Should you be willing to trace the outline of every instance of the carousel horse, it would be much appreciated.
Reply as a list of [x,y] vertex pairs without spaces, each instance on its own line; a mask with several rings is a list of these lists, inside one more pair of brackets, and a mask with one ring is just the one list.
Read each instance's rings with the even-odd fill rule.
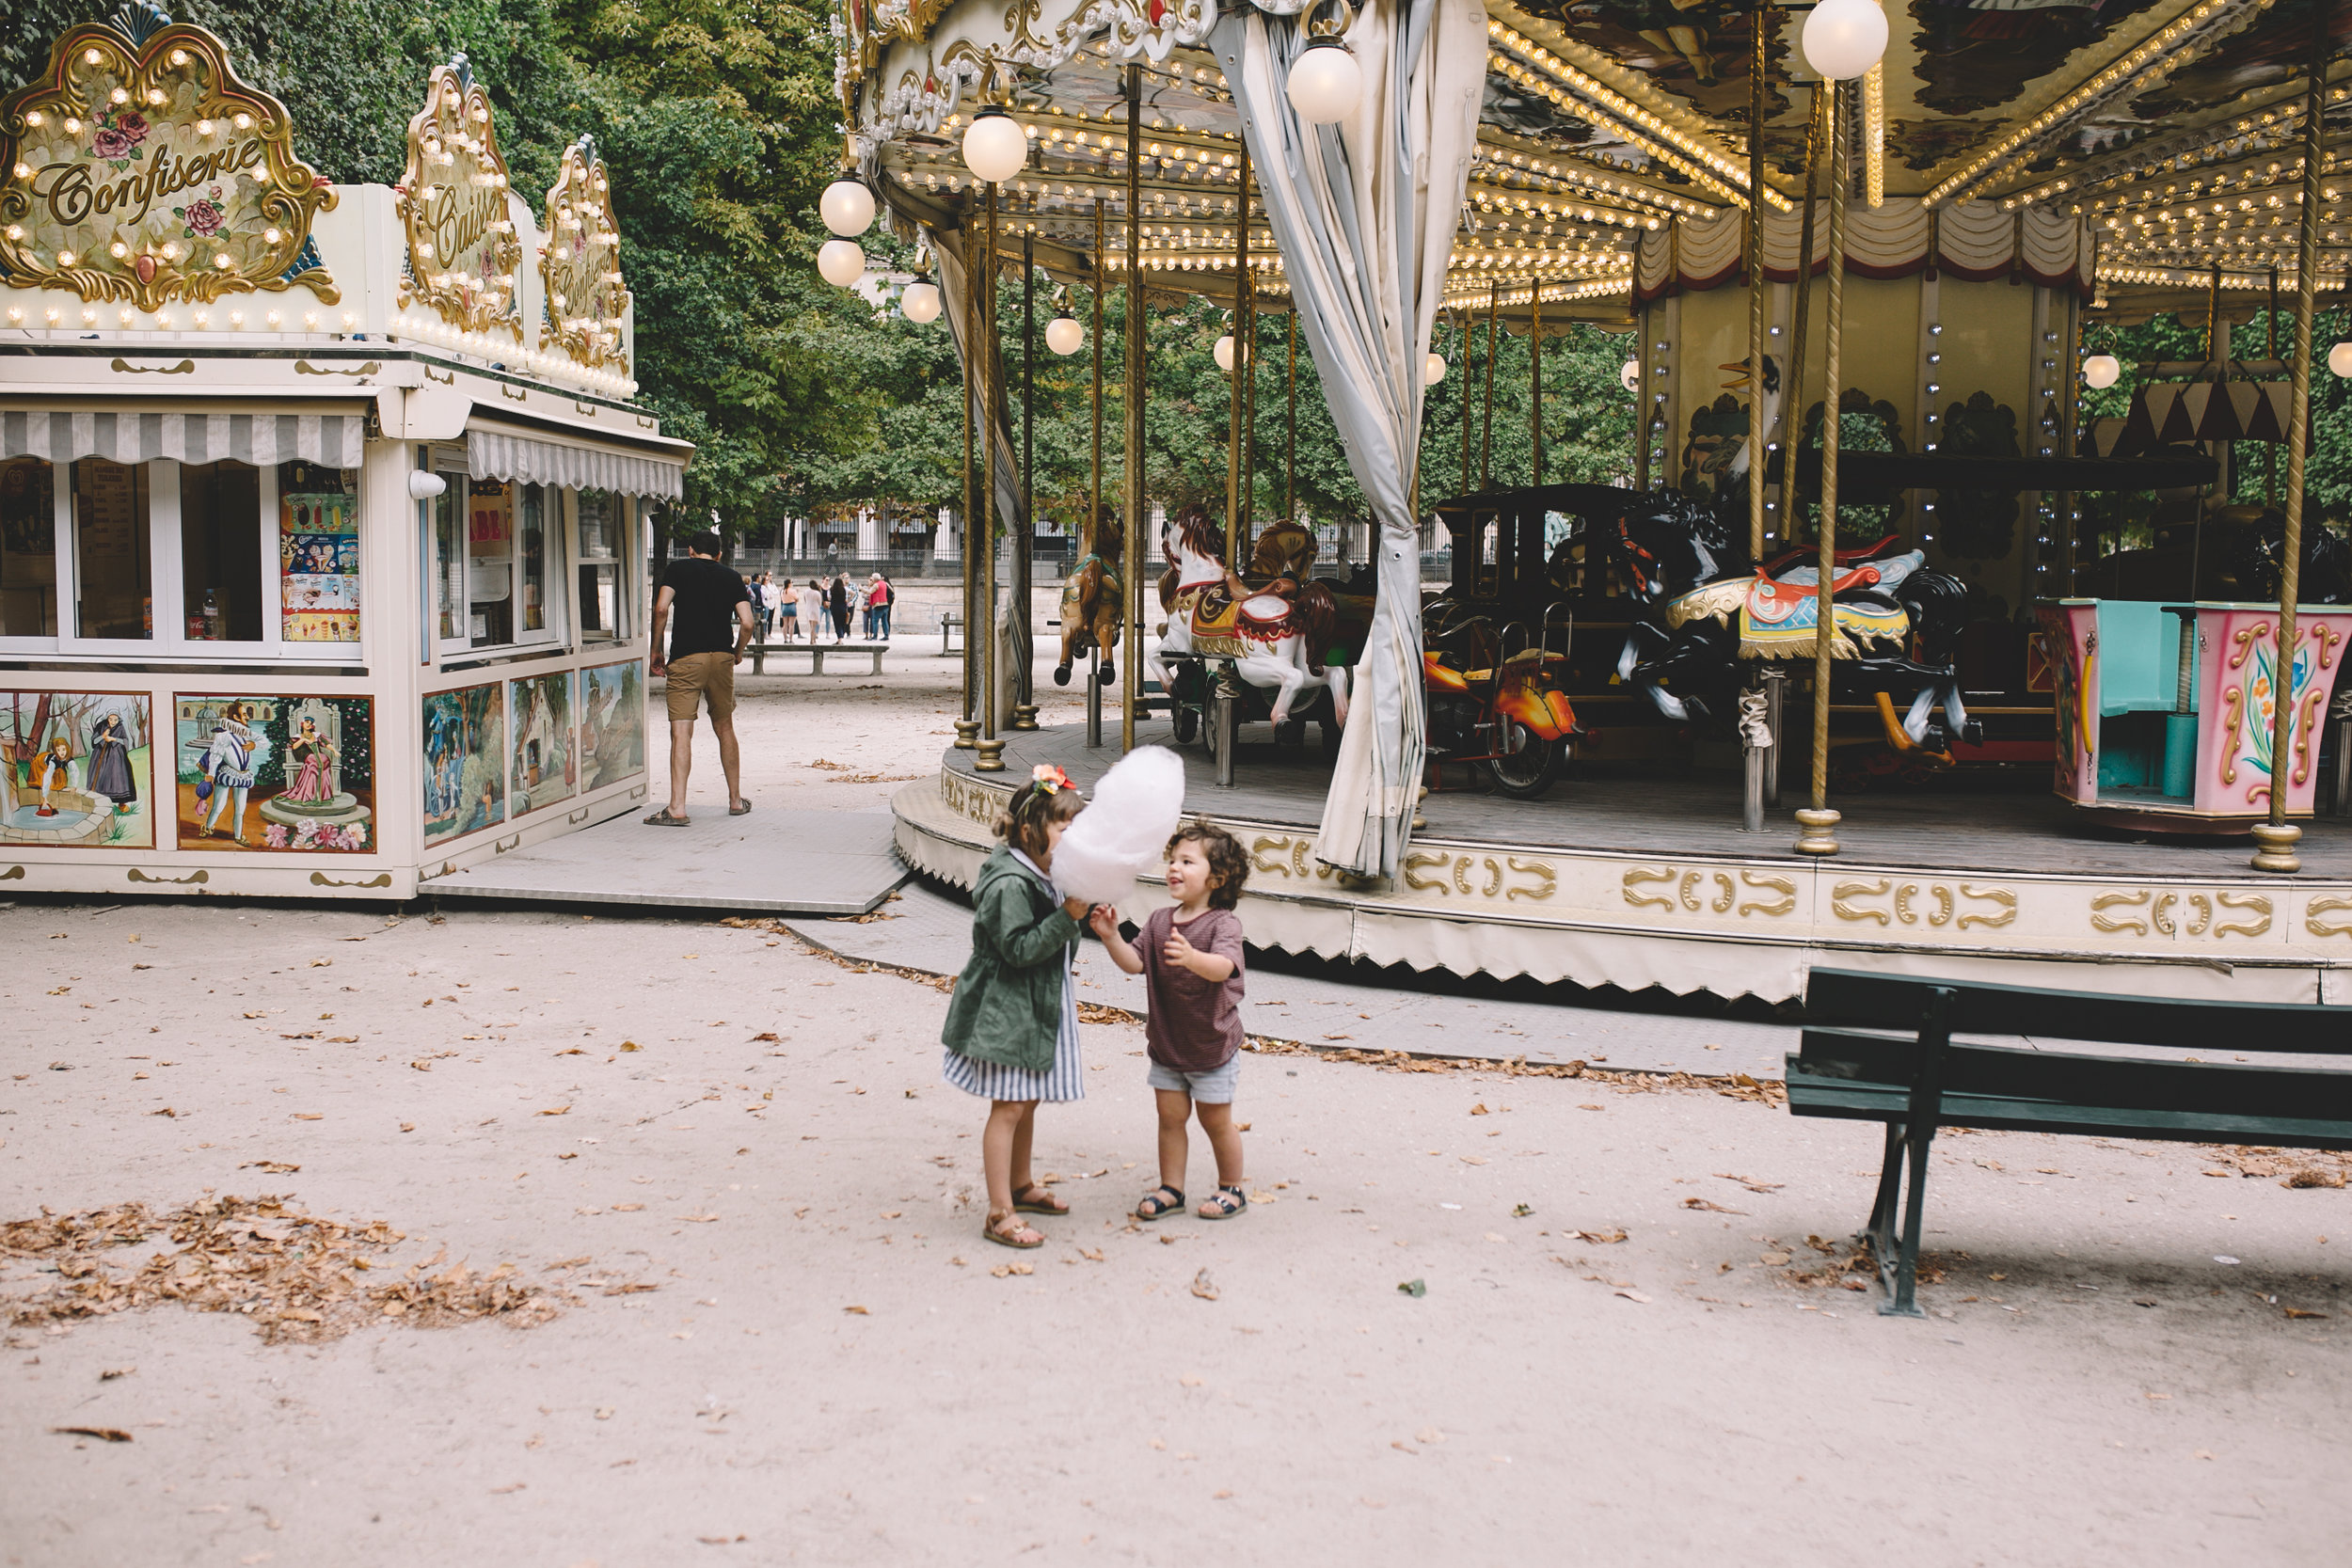
[[1104,503],[1099,509],[1083,553],[1064,581],[1061,603],[1061,651],[1053,675],[1057,686],[1068,686],[1075,660],[1098,650],[1106,659],[1118,643],[1123,623],[1123,599],[1120,572],[1124,539],[1112,508]]
[[1223,533],[1199,506],[1188,507],[1169,521],[1163,543],[1170,566],[1160,581],[1162,604],[1168,614],[1153,669],[1164,689],[1171,689],[1172,675],[1163,661],[1168,656],[1202,656],[1232,659],[1235,675],[1251,686],[1274,689],[1270,718],[1278,725],[1287,722],[1300,691],[1328,684],[1336,721],[1343,726],[1348,704],[1344,668],[1321,664],[1338,625],[1332,594],[1323,584],[1282,578],[1264,590],[1251,591],[1223,564]]
[[[1669,489],[1636,499],[1605,532],[1644,614],[1629,630],[1616,671],[1668,718],[1679,721],[1707,716],[1707,691],[1723,701],[1743,659],[1812,659],[1818,640],[1818,568],[1792,551],[1757,569],[1748,562],[1738,526],[1725,515]],[[1916,684],[1918,690],[1899,726],[1901,751],[1927,744],[1929,717],[1940,702],[1951,737],[1974,738],[1959,689],[1955,659],[1966,590],[1957,578],[1924,568],[1924,551],[1891,553],[1895,536],[1860,549],[1836,552],[1832,656],[1852,682],[1883,693]],[[1896,737],[1891,704],[1883,702],[1892,741]]]

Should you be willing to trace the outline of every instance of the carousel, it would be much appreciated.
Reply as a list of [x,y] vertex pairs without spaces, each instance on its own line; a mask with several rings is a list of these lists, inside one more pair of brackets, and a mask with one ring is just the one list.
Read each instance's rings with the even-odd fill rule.
[[[837,26],[846,168],[825,201],[827,277],[854,282],[876,214],[933,259],[902,309],[954,331],[965,364],[966,516],[969,647],[957,743],[894,803],[901,854],[929,875],[968,883],[1009,789],[1049,761],[1084,783],[1136,744],[1180,747],[1203,810],[1239,832],[1256,866],[1241,912],[1260,946],[1468,974],[1789,999],[1815,962],[2148,994],[2352,1002],[2352,683],[2338,690],[2352,611],[2346,546],[2306,499],[2316,311],[2344,299],[2346,208],[2336,148],[2352,115],[2352,12],[2309,0],[2016,4],[1828,0],[1810,6],[1301,0],[850,0]],[[1027,423],[1000,344],[1005,276],[1033,328],[1038,281],[1086,286],[1094,315],[1046,328],[1057,353],[1091,346],[1095,398],[1094,538],[1064,588],[1060,675],[1085,674],[1089,721],[1041,728],[1030,685]],[[1193,294],[1232,311],[1227,505],[1168,517],[1160,579],[1146,581],[1142,465],[1104,496],[1103,452],[1144,450],[1144,315]],[[1294,503],[1253,516],[1251,473],[1284,411],[1254,407],[1255,361],[1311,358],[1374,526],[1370,565],[1324,566]],[[1617,483],[1547,483],[1543,345],[1594,327],[1623,334],[1632,437]],[[1526,340],[1533,466],[1498,485],[1492,460],[1498,341]],[[2196,357],[2126,365],[2106,350],[2116,330],[2162,312],[2202,334]],[[1106,396],[1101,299],[1124,292],[1123,386]],[[1423,440],[1424,416],[1457,399],[1459,451]],[[1431,536],[1445,543],[1443,580],[1423,580]]]

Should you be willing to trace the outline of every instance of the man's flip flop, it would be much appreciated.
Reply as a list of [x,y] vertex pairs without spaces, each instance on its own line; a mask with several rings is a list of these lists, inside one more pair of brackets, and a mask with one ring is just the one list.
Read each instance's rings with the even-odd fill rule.
[[671,827],[684,827],[690,825],[690,819],[674,816],[670,812],[666,806],[642,819],[645,825]]
[[738,805],[730,806],[728,815],[738,816],[747,814],[752,810],[752,802],[746,800]]

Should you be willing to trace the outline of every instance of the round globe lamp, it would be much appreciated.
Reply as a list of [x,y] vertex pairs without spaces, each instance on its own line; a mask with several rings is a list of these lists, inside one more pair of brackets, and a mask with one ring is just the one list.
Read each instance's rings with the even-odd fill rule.
[[2083,361],[2082,373],[2086,385],[2094,389],[2104,389],[2113,387],[2122,376],[2120,361],[2112,355],[2099,354],[2087,356]]
[[929,324],[937,318],[942,308],[942,296],[937,285],[927,278],[918,278],[904,289],[900,297],[901,314],[909,321],[918,325]]
[[876,214],[876,204],[871,191],[860,181],[845,178],[831,183],[821,195],[818,205],[820,217],[830,231],[838,236],[855,238],[869,230]]
[[824,279],[834,286],[846,288],[857,282],[866,270],[866,258],[862,248],[853,239],[834,238],[819,247],[817,260],[818,270]]
[[1024,128],[1000,107],[992,106],[981,110],[964,135],[961,150],[964,162],[975,177],[985,183],[1003,183],[1025,167],[1029,145]]
[[1291,68],[1286,82],[1286,93],[1292,106],[1307,123],[1333,124],[1353,113],[1361,100],[1362,73],[1352,54],[1339,39],[1330,36],[1311,39]]
[[1885,13],[1876,0],[1821,0],[1806,17],[1802,35],[1802,50],[1808,64],[1821,78],[1836,81],[1856,79],[1865,75],[1883,58],[1890,32]]

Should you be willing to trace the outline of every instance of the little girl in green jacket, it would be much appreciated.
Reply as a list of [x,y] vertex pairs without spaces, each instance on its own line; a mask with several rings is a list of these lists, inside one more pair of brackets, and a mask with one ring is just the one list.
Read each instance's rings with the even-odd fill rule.
[[946,1082],[992,1102],[981,1144],[990,1211],[981,1234],[993,1243],[1021,1249],[1042,1245],[1043,1235],[1018,1220],[1019,1213],[1066,1214],[1069,1205],[1032,1178],[1031,1157],[1036,1108],[1040,1101],[1073,1101],[1084,1096],[1074,994],[1069,973],[1088,904],[1056,896],[1049,877],[1054,851],[1067,825],[1084,806],[1083,797],[1059,768],[1044,764],[1016,795],[995,830],[1005,843],[991,853],[976,882],[973,955],[959,976],[943,1033]]

